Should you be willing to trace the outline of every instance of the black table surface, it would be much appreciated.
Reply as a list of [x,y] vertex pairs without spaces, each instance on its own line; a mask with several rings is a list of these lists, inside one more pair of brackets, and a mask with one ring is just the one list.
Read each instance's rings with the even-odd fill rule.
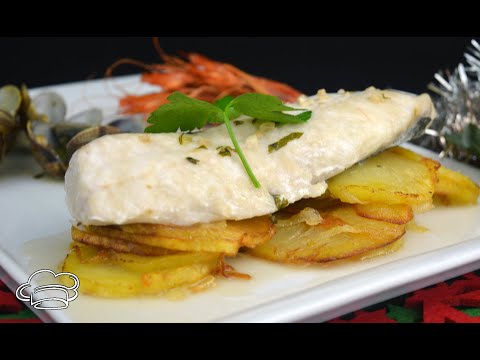
[[[462,58],[463,54],[471,39],[467,37],[376,37],[201,37],[160,37],[161,44],[167,52],[174,53],[180,50],[200,52],[214,59],[231,63],[248,72],[286,82],[306,93],[313,93],[321,87],[333,92],[341,88],[356,90],[372,85],[380,88],[389,87],[418,93],[423,92],[437,70],[455,67]],[[2,37],[0,41],[0,84],[12,83],[16,84],[25,83],[30,87],[82,80],[103,76],[105,69],[119,58],[127,57],[149,62],[158,62],[159,58],[152,45],[151,37],[60,37],[10,38]],[[138,68],[127,66],[119,69],[118,74],[138,73]]]

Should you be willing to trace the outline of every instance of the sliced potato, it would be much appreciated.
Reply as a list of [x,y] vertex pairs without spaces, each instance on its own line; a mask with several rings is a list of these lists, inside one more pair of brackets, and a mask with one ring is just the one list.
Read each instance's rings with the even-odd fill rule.
[[361,217],[356,212],[354,206],[345,204],[339,207],[321,212],[323,220],[320,224],[311,227],[304,222],[291,222],[292,226],[282,226],[290,220],[278,220],[276,235],[271,240],[248,251],[252,255],[283,263],[295,263],[326,262],[351,257],[389,244],[399,239],[405,232],[405,226]]
[[235,256],[241,246],[252,247],[267,241],[273,236],[275,228],[270,216],[264,216],[240,221],[224,221],[206,224],[200,224],[189,226],[177,226],[150,224],[135,224],[116,226],[87,226],[88,231],[96,234],[126,241],[175,250],[223,253],[229,256]]
[[365,260],[373,258],[390,254],[399,250],[403,247],[404,243],[404,240],[405,239],[401,238],[385,246],[372,250],[363,253],[359,255],[355,256],[349,259],[356,261],[357,260]]
[[406,224],[410,222],[414,217],[412,209],[409,205],[403,204],[396,204],[388,205],[380,203],[373,203],[369,204],[357,204],[354,206],[356,213],[360,216],[371,219],[397,224]]
[[473,182],[470,178],[460,173],[447,168],[442,165],[438,170],[438,181],[435,186],[434,199],[444,205],[461,205],[476,204],[480,193],[480,189],[478,185]]
[[118,252],[129,253],[146,256],[155,256],[164,255],[175,252],[175,251],[153,246],[146,245],[111,237],[100,235],[86,231],[84,231],[72,226],[71,233],[74,241],[95,246],[106,249],[111,249]]
[[406,230],[409,231],[419,233],[424,233],[430,231],[424,226],[420,225],[413,220],[406,225]]
[[73,243],[71,249],[62,266],[62,271],[70,272],[78,276],[80,283],[79,290],[83,293],[106,297],[126,297],[140,295],[157,294],[167,290],[195,283],[218,269],[220,265],[220,255],[212,253],[181,253],[156,257],[146,257],[130,254],[123,254],[80,243]]
[[350,205],[345,204],[324,214],[326,215],[330,215],[334,217],[339,218],[344,222],[354,228],[356,232],[364,232],[379,238],[388,237],[392,239],[386,243],[389,243],[401,237],[405,232],[405,226],[402,224],[396,224],[363,217],[358,215],[354,207]]
[[306,206],[303,210],[292,216],[291,214],[287,217],[283,214],[277,216],[284,221],[277,222],[276,227],[283,227],[295,225],[299,223],[305,223],[310,226],[319,224],[323,222],[323,219],[321,215],[318,210]]
[[339,199],[343,202],[355,204],[381,203],[390,204],[407,204],[417,211],[424,211],[433,207],[432,198],[436,181],[436,170],[440,165],[431,159],[423,158],[408,150],[401,148],[392,148],[353,166],[340,174],[328,180],[328,186],[331,196]]
[[214,253],[207,253],[195,252],[191,253],[179,252],[178,253],[165,256],[141,256],[133,254],[119,253],[112,253],[110,255],[115,264],[117,264],[127,269],[142,273],[151,273],[169,269],[189,266],[192,264],[211,263],[216,263],[221,255]]

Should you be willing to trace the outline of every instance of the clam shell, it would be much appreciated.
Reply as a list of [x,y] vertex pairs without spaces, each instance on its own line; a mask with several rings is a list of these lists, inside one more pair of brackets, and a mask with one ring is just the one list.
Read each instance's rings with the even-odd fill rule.
[[47,174],[53,177],[59,178],[63,178],[67,167],[62,155],[58,150],[59,146],[50,124],[39,121],[29,121],[26,126],[27,134],[32,146],[32,154],[36,160]]
[[66,104],[63,98],[59,95],[53,92],[46,92],[38,95],[32,100],[35,109],[37,113],[45,115],[50,123],[55,124],[65,121],[66,111]]
[[22,101],[22,97],[20,91],[17,86],[11,85],[7,85],[0,88],[0,109],[8,113],[12,116],[15,117]]
[[0,162],[4,158],[7,152],[12,145],[15,137],[15,120],[13,116],[8,112],[0,110]]
[[70,117],[66,120],[67,123],[72,124],[87,124],[91,126],[97,126],[101,124],[103,117],[103,113],[101,109],[96,108],[92,108],[85,111],[76,114]]
[[68,142],[76,135],[80,132],[90,128],[90,125],[86,124],[65,123],[61,123],[52,127],[53,133],[59,146],[65,149]]
[[108,125],[113,126],[118,128],[120,132],[125,133],[143,133],[145,128],[148,124],[144,119],[143,115],[138,116],[132,116],[119,118],[109,122]]
[[111,134],[115,134],[120,132],[118,128],[111,126],[102,126],[92,127],[87,129],[80,132],[76,135],[67,143],[66,148],[66,155],[67,161],[69,161],[74,152],[84,145],[102,136]]

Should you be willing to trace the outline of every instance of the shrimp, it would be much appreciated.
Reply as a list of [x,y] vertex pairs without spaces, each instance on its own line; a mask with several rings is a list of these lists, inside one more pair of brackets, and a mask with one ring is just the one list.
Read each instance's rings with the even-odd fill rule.
[[122,112],[126,114],[142,113],[147,114],[153,111],[161,105],[167,102],[167,98],[172,92],[179,91],[188,96],[209,102],[213,102],[227,95],[236,96],[246,93],[253,92],[277,96],[284,102],[294,102],[302,93],[289,85],[262,77],[251,75],[230,64],[216,61],[197,53],[184,53],[183,57],[167,54],[160,46],[158,38],[153,38],[154,45],[163,63],[159,64],[147,64],[131,59],[121,59],[107,69],[106,76],[111,76],[115,68],[122,64],[132,64],[147,70],[141,76],[141,81],[162,87],[158,92],[142,95],[129,94],[120,99],[120,107]]

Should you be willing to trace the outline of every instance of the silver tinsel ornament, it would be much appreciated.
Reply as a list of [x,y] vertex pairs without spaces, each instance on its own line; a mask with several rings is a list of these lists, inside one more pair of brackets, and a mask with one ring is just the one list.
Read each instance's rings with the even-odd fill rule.
[[435,93],[432,97],[438,114],[437,118],[433,121],[423,136],[413,142],[439,152],[441,157],[450,157],[476,165],[480,167],[480,44],[473,39],[470,46],[465,54],[466,65],[460,63],[454,71],[441,71],[433,75],[436,81],[429,84],[428,89]]

